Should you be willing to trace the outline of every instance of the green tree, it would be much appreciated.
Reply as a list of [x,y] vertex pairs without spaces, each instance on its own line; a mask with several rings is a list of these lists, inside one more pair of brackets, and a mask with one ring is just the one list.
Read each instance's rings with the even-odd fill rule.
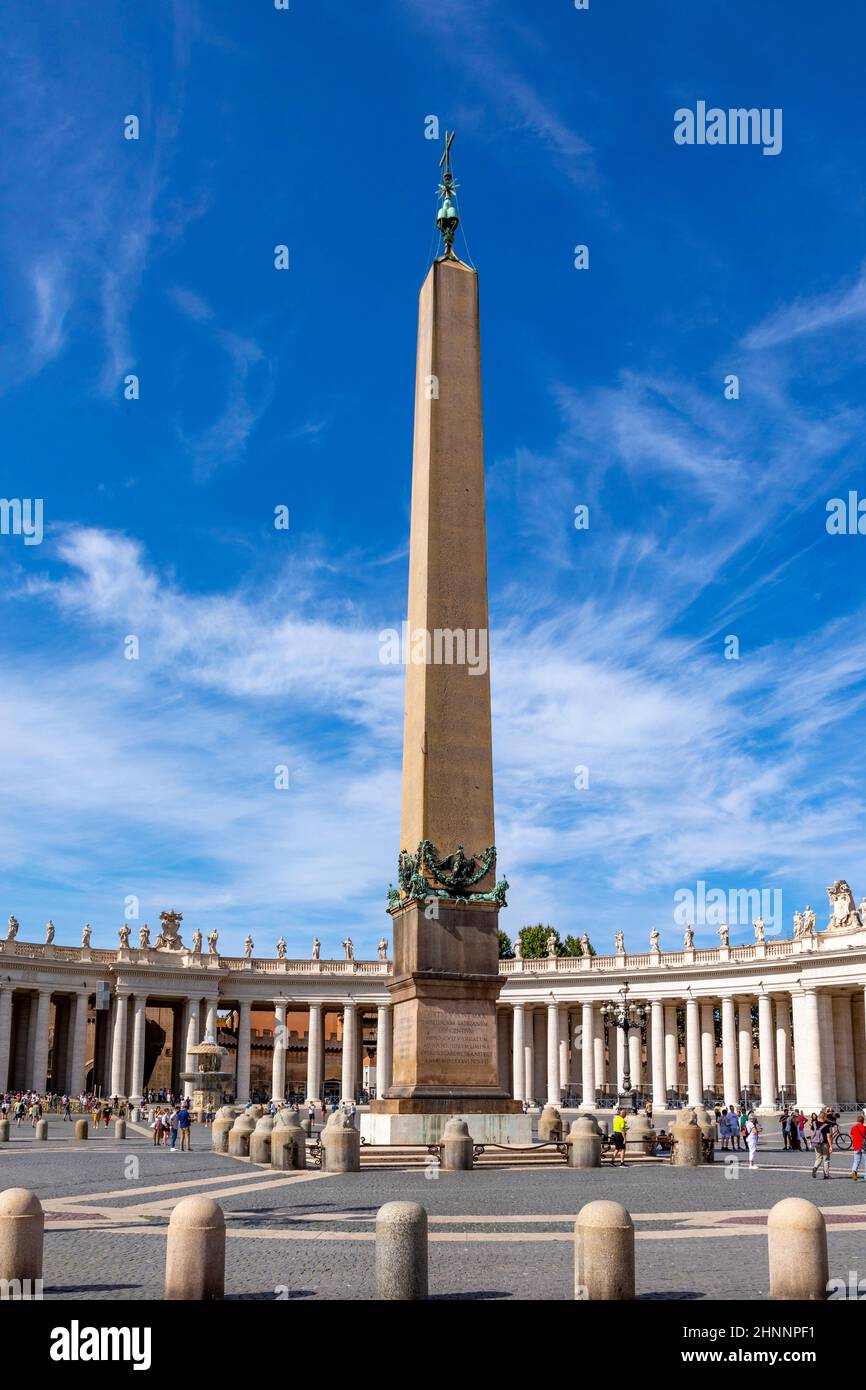
[[539,924],[523,927],[518,934],[521,945],[523,959],[530,959],[547,957],[547,938],[552,933],[556,940],[555,954],[560,956],[565,954],[565,949],[559,938],[559,932],[547,925]]
[[498,932],[499,954],[499,959],[514,959],[514,949],[510,937],[501,928]]

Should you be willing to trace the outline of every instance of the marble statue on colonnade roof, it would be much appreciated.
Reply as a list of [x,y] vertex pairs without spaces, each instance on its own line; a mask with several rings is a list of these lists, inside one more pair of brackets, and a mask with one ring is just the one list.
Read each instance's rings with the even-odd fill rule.
[[847,882],[843,880],[838,880],[826,889],[830,902],[831,912],[826,930],[831,932],[850,931],[862,928],[863,924],[856,907],[853,894]]
[[17,936],[20,925],[17,918],[13,915],[10,915],[8,922],[8,927],[6,939],[12,942]]
[[162,911],[160,915],[161,927],[155,945],[157,949],[180,950],[185,950],[179,932],[180,924],[183,919],[183,914],[173,911]]

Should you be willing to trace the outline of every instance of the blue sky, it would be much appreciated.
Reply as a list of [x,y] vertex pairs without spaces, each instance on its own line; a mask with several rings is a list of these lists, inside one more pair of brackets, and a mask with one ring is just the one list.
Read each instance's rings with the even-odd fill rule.
[[[398,846],[403,671],[379,664],[378,633],[405,617],[417,293],[430,259],[439,148],[424,138],[427,115],[454,129],[462,221],[481,287],[499,867],[512,883],[504,929],[542,919],[610,950],[615,929],[638,951],[655,924],[675,947],[674,893],[694,885],[783,891],[785,924],[808,901],[825,920],[825,885],[842,876],[866,893],[862,760],[866,539],[826,534],[826,500],[866,486],[863,466],[866,291],[862,56],[866,24],[857,6],[734,3],[722,8],[452,0],[293,0],[287,13],[265,0],[9,5],[4,14],[0,392],[3,497],[44,498],[44,543],[0,536],[1,912],[20,917],[23,937],[38,940],[49,915],[67,942],[90,920],[96,945],[114,944],[129,894],[151,925],[170,906],[236,951],[249,930],[262,954],[282,935],[300,953],[315,932],[333,954],[348,929],[365,955],[382,934]],[[674,111],[698,103],[783,109],[783,152],[674,144]],[[141,400],[122,399],[126,373],[140,375]],[[290,246],[291,270],[273,269],[275,244]],[[273,530],[273,507],[290,507],[289,532]],[[139,142],[122,139],[128,113],[142,122]],[[577,243],[590,246],[590,270],[573,269]],[[573,529],[578,503],[590,505],[590,530]],[[740,376],[740,400],[723,398],[727,374]],[[290,789],[274,789],[275,765],[290,767]],[[138,661],[123,658],[127,634],[140,640]],[[576,765],[589,767],[589,788],[574,789]],[[729,634],[739,638],[740,660],[724,659]]]

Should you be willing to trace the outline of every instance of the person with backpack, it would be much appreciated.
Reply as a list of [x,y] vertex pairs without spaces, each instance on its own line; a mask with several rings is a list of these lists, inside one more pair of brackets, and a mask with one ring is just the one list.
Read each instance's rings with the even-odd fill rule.
[[181,1106],[177,1113],[177,1131],[180,1141],[179,1146],[180,1150],[191,1150],[191,1117],[190,1112],[185,1102]]
[[860,1111],[851,1129],[851,1136],[853,1152],[852,1179],[857,1182],[860,1165],[864,1157],[864,1142],[866,1142],[866,1122],[864,1122],[864,1113]]
[[815,1154],[815,1158],[812,1170],[812,1177],[816,1179],[819,1166],[822,1170],[822,1175],[825,1180],[830,1177],[830,1157],[832,1150],[832,1141],[831,1136],[834,1121],[828,1117],[825,1111],[821,1110],[815,1118],[815,1123],[812,1135],[812,1144]]

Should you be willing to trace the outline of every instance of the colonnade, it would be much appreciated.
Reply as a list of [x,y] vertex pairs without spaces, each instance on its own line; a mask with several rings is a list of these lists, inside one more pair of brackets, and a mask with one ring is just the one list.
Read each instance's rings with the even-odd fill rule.
[[650,1097],[655,1107],[663,1110],[673,1099],[693,1105],[713,1099],[730,1103],[746,1098],[761,1111],[773,1111],[783,1102],[811,1110],[827,1104],[850,1106],[866,1102],[866,1001],[863,990],[806,987],[788,991],[759,990],[757,994],[732,992],[717,996],[648,999],[644,1025],[626,1031],[606,1021],[603,1004],[550,998],[544,1003],[499,1001],[498,1032],[500,1082],[519,1100],[557,1105],[570,1098],[587,1110],[622,1091],[625,1071],[625,1046],[629,1046],[629,1084]]

